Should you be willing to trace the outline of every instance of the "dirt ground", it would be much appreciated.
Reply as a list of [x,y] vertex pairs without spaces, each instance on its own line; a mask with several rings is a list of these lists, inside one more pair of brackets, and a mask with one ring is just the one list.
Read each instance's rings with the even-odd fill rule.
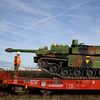
[[60,93],[46,94],[34,94],[33,92],[33,94],[19,95],[14,95],[1,93],[0,96],[0,100],[100,100],[100,91],[96,91],[98,92],[90,93]]

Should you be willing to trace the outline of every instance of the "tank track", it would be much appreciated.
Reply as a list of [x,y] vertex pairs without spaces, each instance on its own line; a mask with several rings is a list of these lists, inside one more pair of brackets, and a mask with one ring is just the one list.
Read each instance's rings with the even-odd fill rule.
[[90,80],[96,79],[94,80],[99,79],[100,79],[100,77],[83,77],[85,76],[81,77],[75,77],[71,76],[67,77],[64,77],[58,74],[53,74],[48,71],[45,69],[41,69],[41,70],[46,72],[50,74],[50,75],[54,75],[55,77],[54,78],[69,79],[77,79],[75,80],[79,79],[79,80],[83,79],[87,80],[92,79]]
[[[72,76],[73,72],[71,72],[71,75],[67,77],[65,77],[58,73],[54,73],[54,74],[49,71],[46,69],[39,66],[39,67],[42,71],[46,72],[51,75],[55,76],[56,78],[67,79],[77,79],[75,80],[80,79],[78,80],[83,79],[87,80],[90,79],[92,80],[95,79],[93,80],[100,79],[100,76],[97,76],[97,75],[93,77],[87,77],[86,75],[79,77],[75,77],[73,74]],[[51,60],[49,59],[53,60],[54,59],[55,60],[55,58],[41,58],[44,60]],[[56,59],[57,60],[61,60],[66,61],[66,59]],[[99,71],[100,73],[100,70]]]

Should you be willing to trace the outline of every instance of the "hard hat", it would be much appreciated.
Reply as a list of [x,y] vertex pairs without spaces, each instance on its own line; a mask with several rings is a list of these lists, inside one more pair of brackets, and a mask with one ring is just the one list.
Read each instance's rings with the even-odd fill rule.
[[20,55],[20,51],[18,51],[17,54]]
[[86,58],[90,58],[90,56],[86,56]]

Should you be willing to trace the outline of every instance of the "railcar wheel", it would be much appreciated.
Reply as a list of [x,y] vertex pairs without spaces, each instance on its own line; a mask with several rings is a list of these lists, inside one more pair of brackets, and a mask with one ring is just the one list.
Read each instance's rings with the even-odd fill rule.
[[86,69],[86,76],[89,77],[94,77],[96,75],[96,71],[93,69]]
[[40,59],[39,58],[38,63],[39,68],[43,68],[43,69],[47,68],[48,64],[46,60],[44,59]]
[[24,88],[25,87],[16,86],[11,88],[13,89],[12,90],[14,94],[25,94],[29,92],[29,91]]
[[61,71],[61,76],[66,77],[70,76],[71,73],[70,68],[66,67],[64,67]]
[[49,66],[48,71],[53,74],[57,74],[60,70],[60,66],[59,65],[55,63],[53,63],[49,64]]
[[83,76],[83,70],[78,68],[75,68],[73,71],[73,75],[76,77],[80,77]]
[[98,71],[98,77],[100,77],[100,68]]

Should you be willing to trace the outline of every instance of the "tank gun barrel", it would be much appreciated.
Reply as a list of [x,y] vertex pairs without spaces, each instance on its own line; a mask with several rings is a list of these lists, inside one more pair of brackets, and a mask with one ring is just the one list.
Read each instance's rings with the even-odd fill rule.
[[8,48],[4,50],[7,52],[18,52],[19,51],[25,53],[36,53],[37,50],[27,49],[18,49]]

